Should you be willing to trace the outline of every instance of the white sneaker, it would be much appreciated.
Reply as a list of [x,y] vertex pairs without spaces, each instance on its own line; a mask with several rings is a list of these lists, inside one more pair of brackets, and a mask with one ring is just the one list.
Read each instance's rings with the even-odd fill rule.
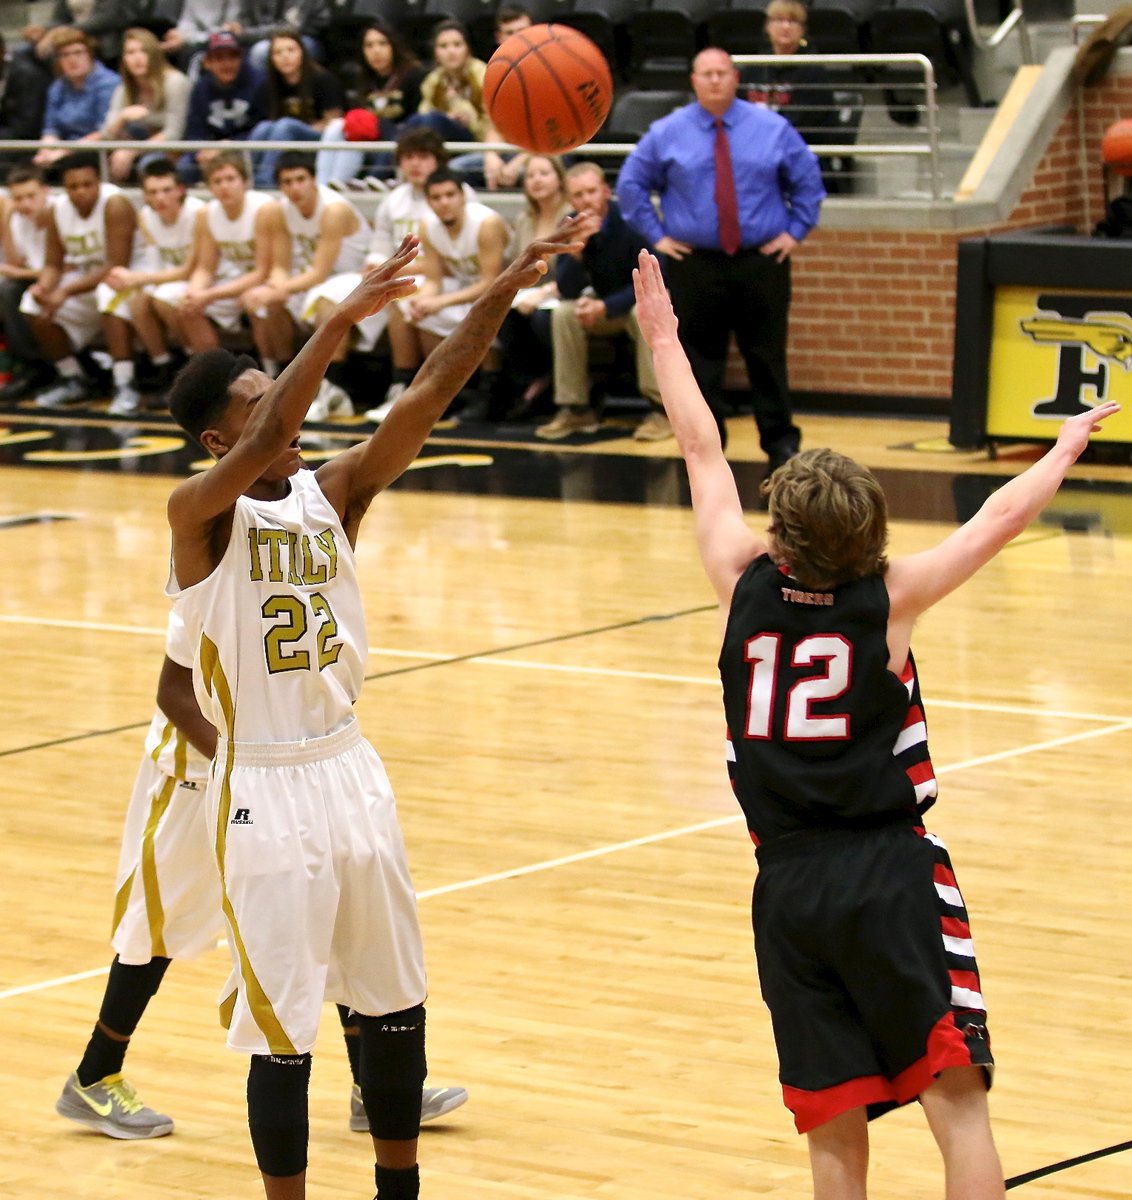
[[344,389],[324,378],[307,413],[306,422],[322,422],[331,417],[348,417],[354,414],[353,404],[348,394]]
[[380,425],[388,416],[394,405],[407,389],[408,385],[397,381],[389,386],[383,403],[365,412],[365,419]]
[[[426,1086],[422,1091],[422,1103],[421,1124],[437,1119],[465,1103],[468,1098],[467,1089],[460,1087],[448,1087],[430,1088]],[[349,1127],[353,1132],[369,1132],[369,1125],[361,1095],[360,1087],[355,1083],[352,1088]]]
[[56,409],[85,400],[88,394],[88,389],[84,379],[76,377],[66,377],[47,389],[38,393],[35,398],[35,407],[42,409]]
[[143,411],[142,397],[135,387],[131,385],[123,385],[116,388],[113,399],[107,411],[111,416],[130,417],[139,415]]

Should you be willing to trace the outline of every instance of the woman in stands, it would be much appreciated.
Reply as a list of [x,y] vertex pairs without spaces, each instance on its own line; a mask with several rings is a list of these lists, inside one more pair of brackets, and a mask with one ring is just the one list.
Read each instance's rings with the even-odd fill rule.
[[422,100],[418,114],[408,120],[407,125],[424,124],[436,130],[447,141],[483,141],[489,125],[483,97],[483,81],[487,64],[473,56],[466,28],[456,20],[444,20],[437,25],[433,33],[433,53],[436,66],[426,77],[422,85]]
[[171,66],[153,33],[144,28],[129,28],[124,35],[120,71],[121,81],[111,97],[110,107],[100,135],[107,140],[133,140],[157,146],[152,150],[117,149],[110,154],[109,165],[111,182],[126,183],[147,160],[162,156],[159,143],[180,140],[184,133],[190,87],[188,79],[183,73]]
[[[342,86],[337,77],[310,58],[298,30],[286,28],[277,31],[271,38],[263,107],[269,116],[251,129],[248,140],[319,141],[331,121],[342,117],[344,100]],[[274,188],[274,167],[278,151],[255,154],[255,187],[261,189]]]
[[[344,64],[340,73],[346,85],[346,117],[330,121],[323,135],[323,143],[346,143],[350,141],[375,140],[395,141],[405,120],[417,112],[421,102],[421,88],[426,72],[399,32],[383,18],[374,17],[362,32],[361,61]],[[365,157],[362,151],[344,148],[319,154],[317,176],[319,184],[353,180],[363,167]]]

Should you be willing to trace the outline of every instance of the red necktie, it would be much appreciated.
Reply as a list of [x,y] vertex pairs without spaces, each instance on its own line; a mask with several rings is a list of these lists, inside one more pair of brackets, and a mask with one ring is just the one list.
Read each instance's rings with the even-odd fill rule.
[[719,218],[720,245],[728,255],[733,255],[740,249],[741,240],[736,189],[728,138],[722,120],[717,118],[714,123],[716,128],[715,149],[715,197]]

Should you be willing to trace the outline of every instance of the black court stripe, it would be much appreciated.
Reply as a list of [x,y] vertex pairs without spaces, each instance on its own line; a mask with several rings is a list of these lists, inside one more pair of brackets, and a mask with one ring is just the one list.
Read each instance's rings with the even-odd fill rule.
[[1013,1177],[1005,1181],[1005,1186],[1008,1190],[1060,1171],[1132,1149],[1132,1141],[1128,1141],[1040,1168]]
[[[466,662],[475,659],[487,658],[525,649],[570,641],[658,621],[669,620],[716,610],[717,605],[711,604],[683,610],[634,618],[604,626],[590,628],[473,652],[387,670],[364,676],[365,682]],[[39,743],[0,750],[0,758],[36,750],[58,747],[117,733],[148,728],[150,722],[146,721],[86,732]]]

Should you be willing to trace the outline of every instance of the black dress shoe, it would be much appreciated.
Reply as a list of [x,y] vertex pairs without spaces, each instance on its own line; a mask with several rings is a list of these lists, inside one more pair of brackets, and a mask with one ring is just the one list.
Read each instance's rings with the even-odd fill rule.
[[799,446],[795,444],[779,445],[768,449],[768,474],[771,474],[799,452]]

